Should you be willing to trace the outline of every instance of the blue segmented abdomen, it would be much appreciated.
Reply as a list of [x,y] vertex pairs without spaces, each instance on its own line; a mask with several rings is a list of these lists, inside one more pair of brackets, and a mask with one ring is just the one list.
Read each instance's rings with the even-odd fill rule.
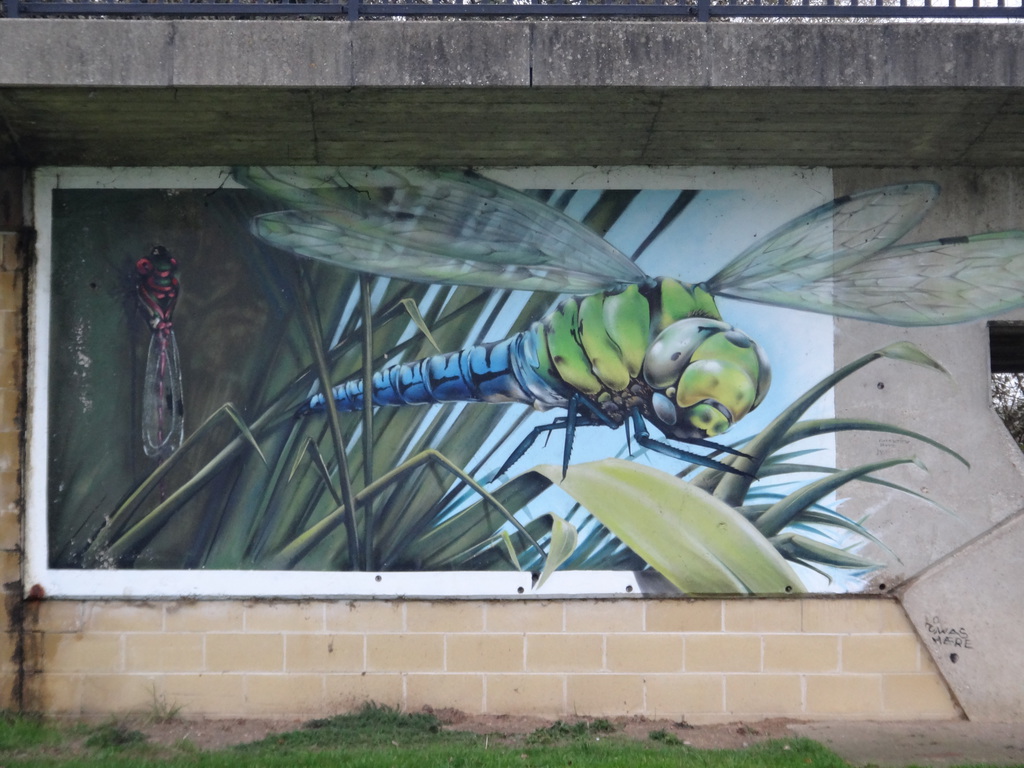
[[[372,378],[372,403],[377,406],[395,406],[460,402],[521,403],[544,409],[566,406],[570,393],[561,386],[542,377],[537,370],[537,334],[534,328],[499,342],[483,344],[455,352],[441,354],[413,362],[394,365],[375,372]],[[337,409],[343,412],[357,411],[363,408],[363,379],[356,378],[335,386],[332,393]],[[318,411],[325,409],[325,400],[322,393],[311,398],[305,410]]]

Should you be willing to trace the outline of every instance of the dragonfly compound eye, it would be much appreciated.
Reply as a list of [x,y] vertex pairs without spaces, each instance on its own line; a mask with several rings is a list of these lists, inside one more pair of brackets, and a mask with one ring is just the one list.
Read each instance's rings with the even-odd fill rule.
[[[750,371],[735,363],[718,360],[698,360],[691,363],[681,377],[676,392],[676,403],[680,408],[691,411],[688,415],[689,420],[705,429],[710,434],[719,434],[725,431],[752,409],[756,396],[756,378],[752,378]],[[717,414],[709,412],[709,408],[716,410]]]
[[671,324],[658,335],[647,351],[644,361],[643,371],[646,382],[657,390],[663,390],[675,385],[682,373],[690,363],[695,352],[711,337],[732,331],[732,327],[724,322],[705,318],[688,318]]
[[770,381],[770,368],[761,348],[744,333],[723,322],[701,318],[689,318],[670,325],[660,334],[650,348],[644,362],[644,378],[655,391],[650,402],[656,420],[668,436],[680,439],[720,435],[764,400]]

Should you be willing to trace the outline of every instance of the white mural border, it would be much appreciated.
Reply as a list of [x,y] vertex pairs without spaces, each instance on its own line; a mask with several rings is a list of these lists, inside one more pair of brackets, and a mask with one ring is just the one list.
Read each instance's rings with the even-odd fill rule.
[[[55,189],[179,189],[235,186],[227,168],[41,168],[35,174],[32,193],[37,259],[30,277],[27,458],[25,476],[26,511],[25,540],[25,590],[60,598],[169,598],[189,596],[211,598],[278,597],[362,597],[366,598],[421,597],[467,598],[484,597],[532,598],[612,596],[640,596],[657,592],[645,575],[618,571],[558,571],[539,589],[534,588],[535,574],[508,572],[363,572],[344,572],[103,569],[53,569],[48,566],[47,515],[47,449],[49,432],[58,426],[49,423],[47,409],[49,387],[60,385],[49,380],[52,194]],[[550,168],[478,169],[483,175],[518,188],[748,190],[755,194],[769,191],[774,199],[785,203],[772,212],[776,226],[832,198],[832,171],[819,168],[738,168],[554,167]],[[831,317],[814,316],[816,339],[829,342],[826,366],[831,366]],[[693,282],[708,276],[677,276]],[[737,237],[748,236],[738,227]]]

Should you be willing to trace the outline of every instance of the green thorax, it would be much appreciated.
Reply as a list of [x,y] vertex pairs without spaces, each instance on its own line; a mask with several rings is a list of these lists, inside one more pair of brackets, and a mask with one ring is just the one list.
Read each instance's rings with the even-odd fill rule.
[[562,383],[597,402],[630,397],[631,391],[642,388],[640,375],[647,349],[660,332],[676,321],[689,317],[722,318],[712,296],[700,285],[687,284],[668,278],[658,278],[589,296],[566,299],[552,312],[530,329],[537,337],[538,373],[554,387]]

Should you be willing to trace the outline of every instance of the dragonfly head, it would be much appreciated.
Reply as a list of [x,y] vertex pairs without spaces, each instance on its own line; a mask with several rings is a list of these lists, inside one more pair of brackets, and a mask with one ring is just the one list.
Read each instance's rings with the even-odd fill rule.
[[136,262],[136,269],[138,277],[137,292],[140,304],[145,312],[150,326],[154,331],[171,328],[171,316],[178,298],[179,284],[176,274],[179,262],[162,246],[154,246],[147,256],[139,258]]
[[140,278],[148,281],[156,285],[170,285],[174,278],[178,265],[177,261],[164,246],[154,246],[148,255],[138,259],[136,263],[136,269]]
[[710,438],[722,434],[763,401],[770,383],[770,367],[761,347],[743,332],[720,320],[693,317],[674,322],[659,334],[649,348],[644,360],[643,372],[646,383],[654,390],[651,396],[651,420],[667,437],[679,440]]

